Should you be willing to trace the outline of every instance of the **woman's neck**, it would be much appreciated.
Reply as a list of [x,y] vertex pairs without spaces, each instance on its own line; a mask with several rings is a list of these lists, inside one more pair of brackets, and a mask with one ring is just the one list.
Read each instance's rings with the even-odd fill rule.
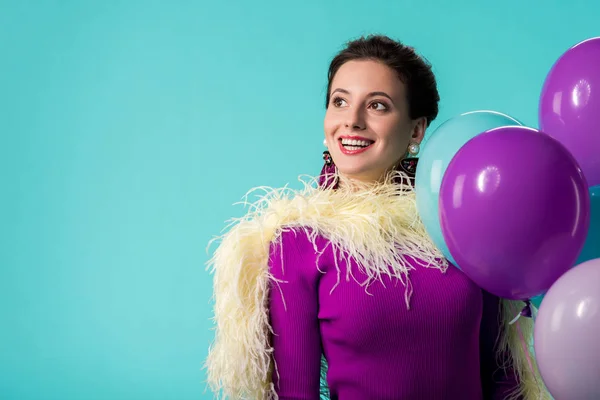
[[414,189],[414,175],[395,168],[388,171],[376,179],[367,179],[346,175],[337,170],[337,187],[344,190],[348,190],[354,192],[365,191],[369,191],[379,186],[384,186],[387,184],[397,184],[402,191],[409,191]]

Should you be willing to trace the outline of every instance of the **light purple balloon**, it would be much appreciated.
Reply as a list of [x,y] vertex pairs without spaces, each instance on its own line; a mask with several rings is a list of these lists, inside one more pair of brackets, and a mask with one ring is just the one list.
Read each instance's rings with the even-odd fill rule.
[[540,306],[534,329],[534,346],[538,367],[545,383],[555,400],[600,400],[600,259],[594,259],[583,263],[570,270],[557,280],[547,293]]
[[546,291],[565,272],[573,266],[584,245],[590,221],[590,201],[586,182],[576,161],[566,148],[555,139],[532,128],[514,126],[494,129],[477,136],[465,144],[451,160],[442,180],[439,203],[442,232],[451,254],[464,273],[483,289],[500,297],[510,299],[529,299]]
[[569,149],[578,161],[590,186],[600,185],[600,38],[593,38],[582,42],[569,49],[556,61],[545,79],[540,98],[538,114],[540,130],[557,139]]

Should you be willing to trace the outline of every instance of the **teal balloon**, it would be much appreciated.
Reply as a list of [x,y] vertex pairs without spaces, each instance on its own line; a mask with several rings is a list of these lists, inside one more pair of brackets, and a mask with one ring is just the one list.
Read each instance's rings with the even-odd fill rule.
[[[582,263],[593,259],[600,258],[600,185],[590,188],[591,209],[590,214],[590,225],[584,246],[574,266],[575,267]],[[532,303],[539,308],[544,296],[540,295],[532,299]]]
[[438,206],[440,189],[443,176],[451,160],[462,146],[475,137],[488,130],[505,126],[524,125],[514,118],[499,112],[491,111],[474,111],[459,115],[446,121],[435,130],[426,142],[420,155],[415,178],[415,186],[417,206],[419,214],[429,235],[435,244],[449,261],[459,268],[451,255],[443,237],[439,217]]

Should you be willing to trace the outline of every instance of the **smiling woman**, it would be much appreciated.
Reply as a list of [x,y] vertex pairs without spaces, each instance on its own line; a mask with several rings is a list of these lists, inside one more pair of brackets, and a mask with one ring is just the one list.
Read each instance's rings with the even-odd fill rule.
[[388,168],[397,164],[406,152],[409,139],[417,143],[423,138],[426,123],[424,117],[413,121],[409,116],[405,88],[392,69],[377,61],[363,60],[346,62],[338,71],[332,83],[333,88],[324,123],[326,141],[333,159],[341,173],[350,178],[366,181],[381,179]]
[[329,82],[326,103],[327,111],[324,122],[326,142],[339,172],[345,176],[364,181],[380,180],[389,169],[397,168],[401,159],[405,157],[410,148],[416,153],[428,126],[437,115],[439,97],[434,76],[429,65],[409,47],[380,37],[372,40],[355,41],[333,59],[329,71]]
[[437,115],[439,97],[431,67],[411,48],[384,36],[369,36],[349,43],[330,63],[324,128],[327,151],[322,173],[300,192],[272,188],[225,234],[212,259],[214,278],[216,337],[207,362],[209,382],[215,390],[233,398],[278,399],[428,399],[459,398],[464,400],[548,398],[522,338],[532,330],[523,320],[518,333],[508,322],[523,308],[523,303],[504,301],[481,290],[457,268],[451,268],[428,236],[419,218],[412,184],[416,165],[415,158],[427,127]]

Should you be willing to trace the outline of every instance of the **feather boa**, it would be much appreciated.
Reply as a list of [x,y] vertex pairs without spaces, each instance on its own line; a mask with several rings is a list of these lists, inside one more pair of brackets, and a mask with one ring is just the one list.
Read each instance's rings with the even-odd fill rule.
[[[448,267],[447,262],[429,238],[416,210],[415,192],[403,185],[394,183],[399,178],[390,176],[381,183],[345,185],[336,190],[324,190],[316,185],[316,179],[303,180],[304,186],[302,190],[259,188],[253,190],[246,195],[244,204],[250,207],[245,217],[233,220],[224,235],[214,239],[221,242],[207,265],[214,274],[214,319],[216,323],[215,339],[209,350],[206,366],[208,383],[213,392],[225,398],[270,400],[277,398],[271,378],[273,372],[272,349],[269,344],[270,329],[267,298],[271,278],[268,267],[270,245],[287,228],[304,228],[313,240],[318,234],[327,237],[336,252],[356,259],[370,281],[380,279],[384,274],[399,278],[406,286],[405,298],[408,307],[412,290],[409,278],[410,265],[405,257],[422,260],[424,267],[439,268],[442,272]],[[516,324],[509,324],[525,305],[519,301],[503,301],[502,317],[505,325],[500,348],[510,354],[512,366],[518,374],[520,384],[513,396],[528,399],[549,399],[525,340],[532,337],[533,325],[531,319],[521,318]],[[264,192],[255,203],[248,202],[248,195],[257,191]]]

